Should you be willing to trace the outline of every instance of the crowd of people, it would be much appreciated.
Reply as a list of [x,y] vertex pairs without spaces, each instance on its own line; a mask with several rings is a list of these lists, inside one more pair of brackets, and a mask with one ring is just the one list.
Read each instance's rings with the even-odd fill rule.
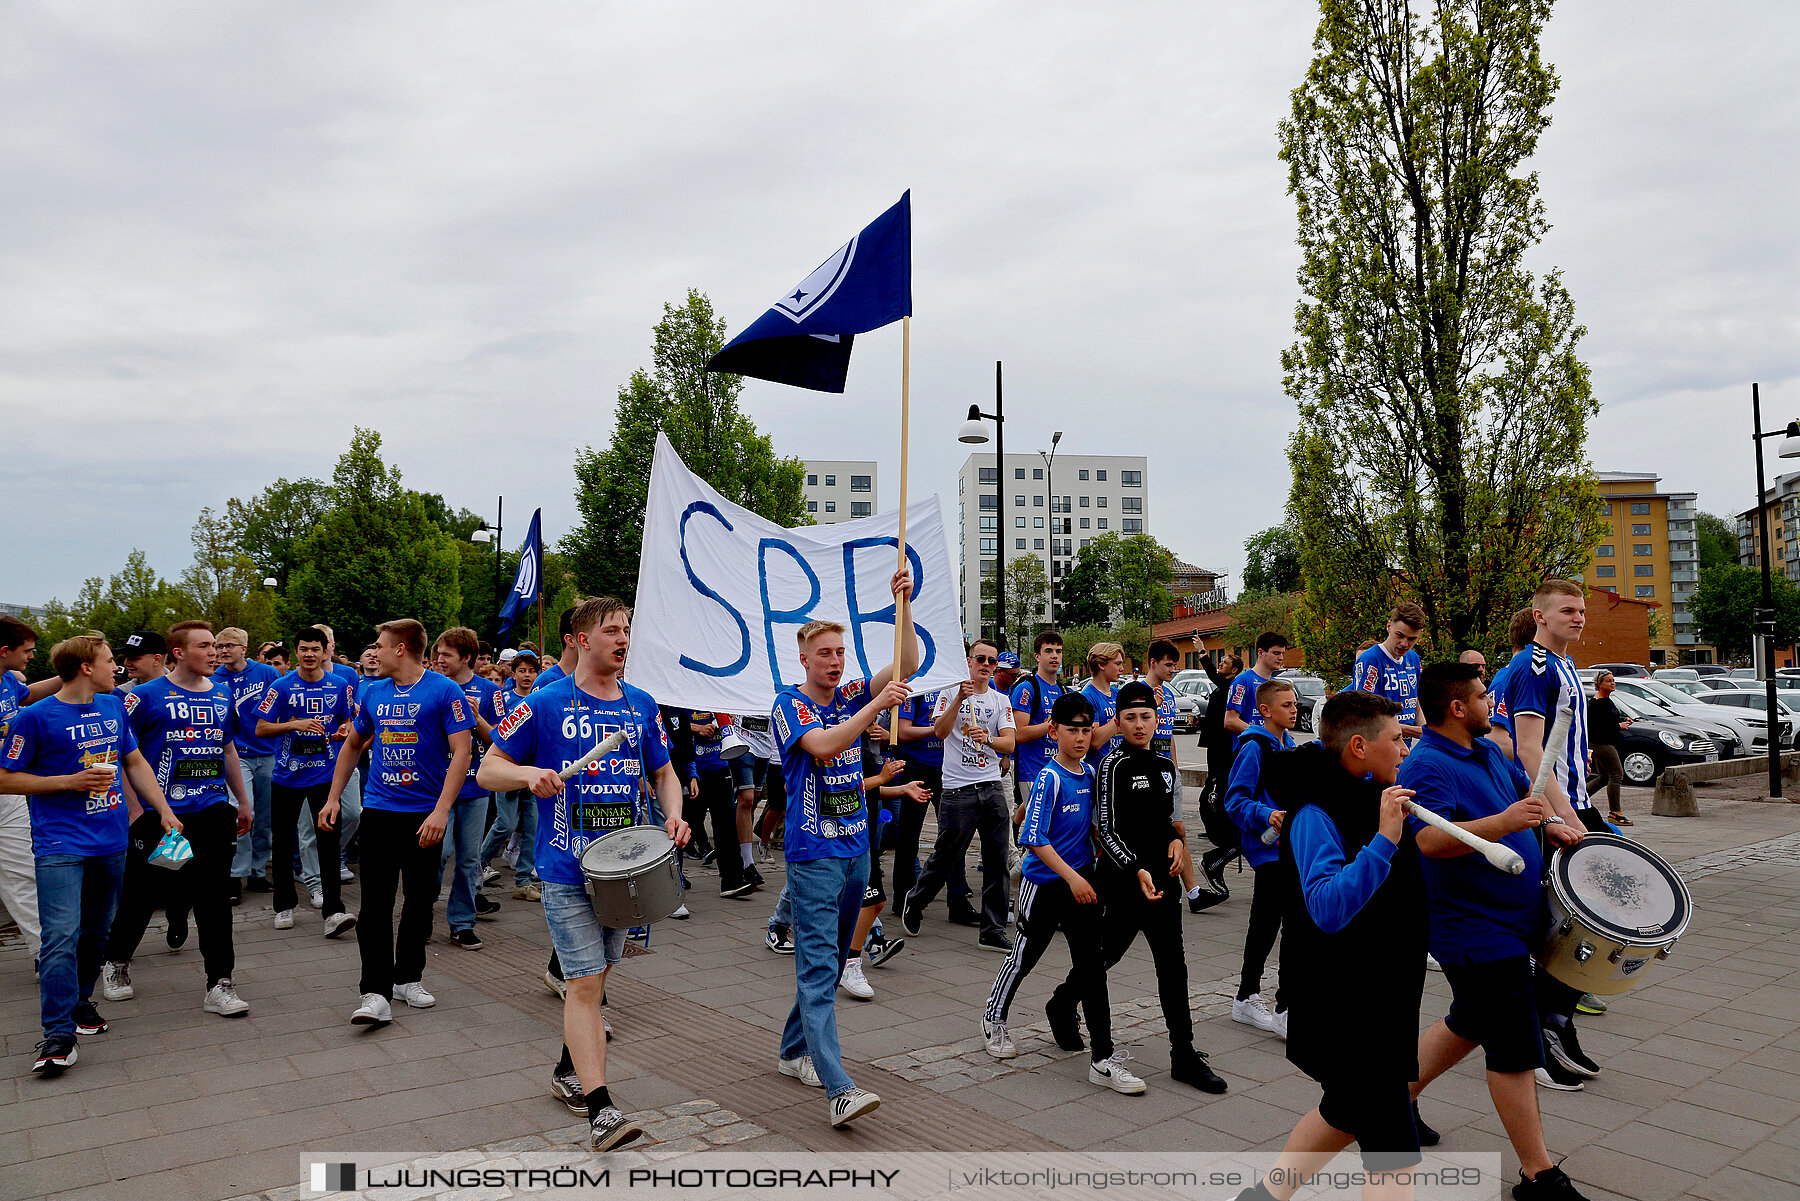
[[[591,598],[560,614],[556,659],[529,643],[497,652],[467,628],[429,634],[411,618],[384,622],[354,665],[337,654],[333,630],[315,625],[249,659],[246,632],[191,622],[130,635],[117,652],[97,633],[55,645],[47,680],[23,679],[38,636],[24,621],[0,617],[0,898],[26,935],[38,967],[43,1033],[31,1070],[49,1078],[76,1064],[80,1039],[107,1031],[95,1001],[132,998],[131,961],[159,906],[171,949],[198,931],[205,1012],[235,1018],[252,1006],[233,984],[232,908],[248,893],[270,892],[274,927],[292,930],[304,889],[327,940],[355,931],[362,971],[351,1024],[386,1025],[396,1002],[427,1009],[426,948],[446,882],[449,942],[478,952],[478,918],[501,907],[484,890],[511,873],[512,899],[541,906],[552,948],[543,983],[564,998],[564,1047],[550,1074],[552,1094],[589,1122],[595,1151],[621,1146],[643,1133],[606,1084],[605,980],[641,931],[604,924],[590,894],[582,854],[595,840],[636,825],[659,826],[686,863],[684,888],[715,867],[722,898],[753,899],[777,849],[787,868],[763,937],[795,963],[795,1000],[777,1044],[775,1071],[825,1091],[828,1122],[842,1127],[880,1106],[845,1070],[836,1025],[838,994],[871,1001],[870,975],[921,936],[924,913],[944,893],[948,918],[1003,958],[977,1018],[988,1055],[1018,1055],[1008,1022],[1021,983],[1060,934],[1070,962],[1045,1009],[1055,1043],[1088,1053],[1089,1081],[1119,1094],[1148,1089],[1111,1039],[1108,976],[1141,933],[1153,960],[1175,1082],[1215,1095],[1230,1086],[1195,1042],[1182,923],[1228,898],[1227,866],[1239,857],[1254,873],[1234,1020],[1268,1032],[1321,1088],[1320,1104],[1292,1130],[1282,1161],[1295,1181],[1356,1141],[1371,1173],[1398,1172],[1435,1141],[1417,1099],[1436,1077],[1480,1046],[1494,1103],[1523,1168],[1515,1198],[1579,1197],[1546,1148],[1535,1088],[1578,1089],[1600,1069],[1580,1048],[1573,1015],[1603,1009],[1534,965],[1549,919],[1541,878],[1547,853],[1604,826],[1586,800],[1590,734],[1569,649],[1585,624],[1581,587],[1549,579],[1513,623],[1514,657],[1489,681],[1479,651],[1425,667],[1413,647],[1427,623],[1415,605],[1394,608],[1383,640],[1358,655],[1350,686],[1321,705],[1314,742],[1295,745],[1299,697],[1281,672],[1287,642],[1265,633],[1250,668],[1221,673],[1207,716],[1207,781],[1194,804],[1212,848],[1194,863],[1174,742],[1176,647],[1153,642],[1139,680],[1116,642],[1089,648],[1082,688],[1066,685],[1060,634],[1037,634],[1030,669],[986,639],[967,646],[967,680],[933,694],[910,695],[918,639],[904,635],[899,662],[868,675],[852,671],[839,624],[814,620],[796,631],[798,683],[781,687],[768,713],[733,714],[664,706],[626,680],[631,611],[618,600]],[[1517,852],[1529,870],[1509,877],[1408,812],[1409,800]],[[1454,999],[1442,1020],[1418,1034],[1427,965],[1443,971]],[[1294,1187],[1273,1176],[1245,1195],[1286,1201]],[[1559,706],[1574,707],[1565,745],[1546,745]],[[1272,1006],[1261,993],[1276,939],[1283,940]],[[361,876],[358,910],[347,910],[341,887]],[[936,843],[922,846],[926,809],[936,810]],[[967,876],[967,850],[979,841],[978,883]],[[897,600],[912,589],[905,569],[890,581]]]

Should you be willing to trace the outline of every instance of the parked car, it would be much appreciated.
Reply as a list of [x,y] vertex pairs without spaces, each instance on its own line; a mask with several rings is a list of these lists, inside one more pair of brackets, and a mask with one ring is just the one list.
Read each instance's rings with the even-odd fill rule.
[[1303,673],[1291,675],[1284,672],[1280,678],[1294,687],[1297,693],[1298,709],[1296,732],[1310,734],[1316,732],[1315,713],[1329,695],[1331,691],[1325,681],[1319,677]]
[[1703,730],[1687,720],[1650,707],[1648,703],[1615,692],[1612,699],[1621,714],[1633,723],[1621,731],[1619,750],[1626,782],[1635,786],[1651,786],[1667,767],[1680,764],[1714,761],[1718,758],[1717,747]]
[[1665,680],[1679,680],[1698,681],[1699,675],[1693,667],[1675,667],[1673,668],[1659,668],[1650,673],[1651,678]]
[[1198,733],[1207,700],[1213,690],[1211,680],[1203,678],[1199,680],[1172,680],[1169,687],[1175,692],[1176,726],[1189,734]]
[[1749,679],[1753,680],[1757,678],[1757,669],[1753,667],[1730,668],[1729,677],[1733,679]]
[[[1766,698],[1761,691],[1753,692],[1742,689],[1716,689],[1699,695],[1699,699],[1709,704],[1736,709],[1745,712],[1758,712],[1765,710]],[[1800,698],[1784,698],[1778,696],[1776,703],[1778,720],[1782,721],[1790,732],[1800,729],[1800,715],[1791,704],[1790,699],[1800,705]],[[1794,745],[1793,736],[1791,732],[1783,745],[1791,750]]]
[[1724,676],[1728,675],[1730,669],[1722,665],[1714,664],[1697,664],[1690,667],[1702,680],[1709,677]]
[[1610,671],[1616,678],[1633,677],[1650,677],[1650,670],[1639,665],[1626,663],[1602,663],[1591,666],[1597,671]]
[[[1697,722],[1711,733],[1722,758],[1733,758],[1743,754],[1764,753],[1767,749],[1767,722],[1764,716],[1748,711],[1740,712],[1733,708],[1711,705],[1665,681],[1630,679],[1615,681],[1617,692],[1642,701],[1677,716]],[[1784,746],[1789,740],[1792,732],[1783,725],[1778,736]]]

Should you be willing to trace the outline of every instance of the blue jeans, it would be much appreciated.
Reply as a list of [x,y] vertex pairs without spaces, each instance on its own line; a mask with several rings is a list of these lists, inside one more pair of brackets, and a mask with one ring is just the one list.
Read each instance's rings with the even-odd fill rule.
[[[301,862],[301,881],[309,891],[321,888],[321,867],[318,856],[316,828],[303,805],[297,819],[298,852]],[[339,869],[344,865],[344,849],[359,828],[361,817],[360,787],[358,775],[353,770],[340,797],[340,810],[338,825]]]
[[478,797],[458,800],[453,804],[445,834],[440,861],[440,892],[443,869],[455,860],[447,911],[448,924],[452,933],[473,929],[476,922],[474,896],[480,885],[480,843],[483,836],[490,796],[485,794]]
[[503,849],[516,829],[519,835],[520,847],[514,874],[515,887],[525,887],[534,873],[534,844],[538,821],[538,807],[535,798],[528,789],[493,794],[497,815],[480,849],[479,860],[484,867]]
[[237,838],[230,874],[241,880],[263,874],[268,867],[271,850],[272,780],[276,756],[240,756],[241,775],[246,791],[252,798],[253,824],[250,834]]
[[791,895],[796,972],[796,1001],[784,1027],[779,1052],[783,1060],[809,1054],[828,1096],[835,1097],[855,1087],[843,1068],[835,1015],[835,995],[862,904],[868,869],[867,855],[850,859],[826,858],[788,863],[788,890]]
[[42,939],[39,955],[39,981],[42,1025],[45,1037],[75,1037],[74,1010],[79,1003],[89,1000],[101,969],[107,940],[122,890],[127,852],[123,850],[108,855],[86,856],[63,854],[36,857],[35,868]]
[[768,922],[768,926],[771,930],[779,928],[791,928],[793,919],[793,910],[789,886],[785,884],[779,894],[775,908]]

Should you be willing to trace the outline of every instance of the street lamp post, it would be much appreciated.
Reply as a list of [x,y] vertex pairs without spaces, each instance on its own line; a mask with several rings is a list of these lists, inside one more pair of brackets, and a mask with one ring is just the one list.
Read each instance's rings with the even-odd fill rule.
[[1765,678],[1769,783],[1770,798],[1782,798],[1782,780],[1774,650],[1775,617],[1772,585],[1771,546],[1765,498],[1766,487],[1762,443],[1766,438],[1779,437],[1785,439],[1777,450],[1780,458],[1800,458],[1800,421],[1791,421],[1784,429],[1766,432],[1761,429],[1759,384],[1753,383],[1753,430],[1757,475],[1757,508],[1762,574],[1761,606],[1757,613],[1755,627],[1762,640],[1762,662],[1758,665]]
[[[981,423],[984,419],[993,421],[995,430],[996,492],[995,638],[997,649],[1005,649],[1005,555],[1003,526],[1005,483],[1002,363],[996,360],[995,387],[995,411],[991,414],[981,412],[977,404],[970,404],[967,418],[959,430],[959,441],[971,444],[985,444],[989,436]],[[977,625],[980,626],[980,600],[978,587]],[[978,544],[979,548],[979,509],[978,505]]]
[[1049,452],[1039,451],[1040,456],[1046,461],[1046,486],[1052,498],[1050,556],[1046,563],[1047,585],[1047,605],[1046,614],[1050,624],[1056,625],[1054,605],[1055,588],[1054,579],[1054,564],[1056,552],[1056,537],[1059,532],[1056,515],[1059,507],[1055,500],[1053,464],[1058,445],[1063,435],[1063,431],[1054,431]]
[[494,577],[494,597],[497,613],[500,607],[502,595],[503,521],[503,497],[497,497],[497,520],[493,527],[487,526],[485,522],[471,534],[471,541],[484,543],[490,541],[494,543],[496,550]]

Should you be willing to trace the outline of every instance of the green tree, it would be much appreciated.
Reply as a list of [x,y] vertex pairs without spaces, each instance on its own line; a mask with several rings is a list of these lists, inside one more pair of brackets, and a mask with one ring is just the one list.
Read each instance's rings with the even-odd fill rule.
[[1146,625],[1170,618],[1175,603],[1172,593],[1174,554],[1148,535],[1126,535],[1110,531],[1098,535],[1078,550],[1071,572],[1060,581],[1055,592],[1063,623],[1070,625],[1092,624],[1110,627],[1116,620],[1128,625]]
[[770,441],[738,407],[742,377],[705,371],[705,363],[725,342],[725,326],[704,294],[691,288],[680,307],[666,303],[654,333],[653,367],[635,371],[619,392],[612,439],[604,451],[586,447],[575,456],[576,502],[581,521],[560,544],[580,587],[589,593],[612,595],[629,601],[635,597],[647,493],[657,433],[665,433],[689,469],[730,500],[782,526],[808,525],[803,496],[804,467],[799,459],[778,457]]
[[285,587],[296,563],[295,549],[300,539],[316,526],[333,504],[332,486],[310,477],[291,481],[280,477],[248,502],[233,498],[227,502],[224,520],[234,546],[266,576],[277,578],[279,587]]
[[208,507],[202,509],[190,535],[196,558],[180,579],[180,587],[193,611],[203,620],[211,621],[215,630],[234,626],[245,630],[252,649],[261,641],[278,636],[280,630],[272,592],[262,585],[263,571],[239,548],[231,522]]
[[1242,578],[1243,591],[1259,593],[1285,593],[1297,591],[1301,588],[1300,567],[1300,553],[1298,539],[1292,526],[1284,523],[1264,530],[1245,540],[1246,562]]
[[[1757,611],[1761,606],[1761,569],[1731,565],[1702,568],[1697,588],[1688,605],[1701,641],[1715,647],[1722,657],[1739,657],[1751,653]],[[1775,645],[1788,647],[1800,641],[1800,586],[1777,574],[1773,578],[1773,596],[1775,608]]]
[[1296,640],[1294,615],[1301,602],[1301,595],[1295,592],[1285,593],[1245,591],[1231,607],[1231,620],[1220,635],[1227,646],[1245,652],[1246,663],[1253,660],[1256,641],[1265,632],[1280,633],[1291,641]]
[[1049,622],[1045,607],[1049,580],[1042,560],[1034,556],[1021,556],[1007,563],[1006,582],[1007,639],[1008,647],[1020,655],[1022,663],[1026,663],[1035,634]]
[[1699,565],[1702,570],[1710,567],[1731,566],[1737,564],[1738,541],[1732,523],[1719,516],[1704,512],[1697,515],[1697,534]]
[[374,625],[387,620],[413,616],[434,633],[456,622],[461,609],[460,558],[455,539],[439,524],[424,497],[403,487],[399,469],[387,467],[380,454],[381,437],[376,431],[357,427],[348,450],[339,458],[333,478],[334,505],[294,547],[296,564],[278,609],[289,628],[316,621],[332,625],[344,647],[371,636]]
[[1088,651],[1097,642],[1114,640],[1111,630],[1105,624],[1082,623],[1062,627],[1065,649],[1063,674],[1064,678],[1081,678],[1088,675],[1085,662]]
[[1317,29],[1313,62],[1279,131],[1302,257],[1295,344],[1282,355],[1286,389],[1300,410],[1289,453],[1294,478],[1288,511],[1298,537],[1306,600],[1298,631],[1309,663],[1342,669],[1378,614],[1396,600],[1415,599],[1427,612],[1425,655],[1503,642],[1506,621],[1543,577],[1578,573],[1599,536],[1599,503],[1584,452],[1589,422],[1597,408],[1577,346],[1584,333],[1557,271],[1539,279],[1525,269],[1524,258],[1549,227],[1534,175],[1523,168],[1546,127],[1559,80],[1538,50],[1552,0],[1442,0],[1421,16],[1409,0],[1328,0]]
[[[1066,648],[1069,628],[1092,626],[1103,630],[1110,624],[1111,616],[1106,583],[1106,564],[1101,556],[1090,553],[1091,545],[1078,551],[1071,570],[1056,583],[1055,594],[1058,624],[1064,631]],[[1072,664],[1078,661],[1071,650],[1065,657],[1065,661]]]

